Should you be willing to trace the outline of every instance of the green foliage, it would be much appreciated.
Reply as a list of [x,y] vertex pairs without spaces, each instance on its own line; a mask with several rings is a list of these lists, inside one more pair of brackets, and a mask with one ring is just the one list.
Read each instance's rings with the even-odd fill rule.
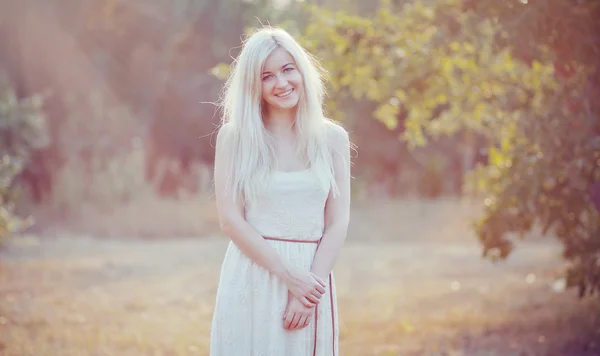
[[[550,232],[559,238],[564,245],[564,257],[568,260],[567,281],[569,286],[577,286],[581,295],[600,291],[600,216],[591,196],[592,186],[600,184],[600,104],[595,99],[600,93],[600,69],[596,60],[600,55],[600,35],[597,20],[600,15],[599,2],[552,0],[542,4],[534,2],[518,9],[511,8],[502,3],[491,3],[484,9],[475,9],[489,18],[495,12],[502,18],[521,10],[520,21],[511,21],[505,26],[508,42],[515,53],[534,68],[541,61],[552,64],[553,76],[558,86],[546,89],[525,103],[528,116],[517,121],[513,128],[515,138],[506,144],[497,144],[489,166],[474,174],[482,191],[486,196],[486,217],[477,225],[477,232],[485,247],[485,255],[506,256],[513,247],[512,241],[506,237],[514,234],[523,235],[539,224],[544,233]],[[524,45],[535,41],[537,46]],[[551,32],[547,27],[549,23],[553,24]]]
[[[311,16],[300,40],[313,53],[317,54],[331,75],[329,108],[333,117],[343,116],[343,110],[335,105],[346,100],[368,100],[378,105],[372,116],[392,129],[404,124],[404,138],[413,147],[426,145],[429,137],[470,133],[486,137],[490,152],[488,165],[472,173],[468,191],[483,197],[487,213],[475,227],[483,247],[483,255],[494,259],[507,257],[513,247],[510,237],[515,233],[523,236],[539,225],[559,238],[565,246],[564,257],[569,261],[568,286],[579,286],[581,291],[600,289],[600,218],[590,201],[590,186],[600,179],[600,129],[596,104],[592,100],[593,84],[587,80],[597,69],[576,60],[568,61],[569,75],[556,70],[557,53],[549,41],[540,41],[527,56],[517,52],[510,42],[505,23],[492,14],[485,16],[470,10],[460,0],[441,0],[433,2],[411,1],[398,8],[385,1],[372,17],[360,17],[309,6],[307,10]],[[569,11],[577,14],[590,9],[573,7]],[[587,37],[573,39],[585,41]],[[525,17],[532,13],[523,11]]]
[[17,98],[8,81],[4,77],[0,77],[0,151],[2,155],[0,159],[0,244],[12,235],[20,232],[32,223],[31,217],[24,218],[17,216],[15,212],[15,203],[18,197],[19,190],[15,183],[15,179],[26,165],[33,150],[46,146],[49,142],[43,115],[41,114],[42,97],[38,96],[22,99]]
[[492,20],[480,20],[463,12],[457,0],[441,0],[429,7],[418,1],[405,5],[399,14],[391,5],[383,5],[371,19],[311,8],[314,18],[306,29],[302,41],[312,53],[317,53],[331,73],[332,109],[334,103],[349,96],[355,99],[367,98],[378,103],[378,109],[372,114],[392,129],[398,124],[398,116],[404,111],[408,112],[406,137],[412,145],[425,145],[424,130],[433,135],[452,134],[462,129],[476,130],[495,135],[500,128],[509,140],[511,133],[506,123],[517,120],[527,113],[515,109],[527,101],[530,93],[539,97],[543,85],[547,87],[555,86],[550,65],[539,63],[532,68],[515,61],[508,48],[495,48],[493,40],[500,26]]

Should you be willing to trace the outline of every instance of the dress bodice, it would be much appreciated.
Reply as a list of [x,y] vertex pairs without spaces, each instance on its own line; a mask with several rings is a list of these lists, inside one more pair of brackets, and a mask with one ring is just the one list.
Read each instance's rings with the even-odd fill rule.
[[246,202],[246,220],[263,236],[292,238],[296,239],[315,240],[321,237],[324,227],[324,210],[327,197],[329,192],[322,188],[315,173],[311,170],[289,172],[273,171],[265,190],[255,199]]

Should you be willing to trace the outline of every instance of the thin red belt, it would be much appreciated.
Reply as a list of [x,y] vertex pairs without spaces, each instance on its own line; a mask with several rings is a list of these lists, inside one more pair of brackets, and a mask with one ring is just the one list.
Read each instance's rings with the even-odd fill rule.
[[[332,331],[332,356],[335,356],[335,315],[333,297],[332,277],[331,272],[328,277],[331,309]],[[263,236],[264,239],[268,240],[288,242],[301,243],[314,243],[318,245],[322,239],[314,240],[308,240],[292,239],[273,237],[267,237]],[[317,342],[318,310],[318,304],[315,308],[315,318],[314,337],[314,341],[313,356],[317,355],[316,354],[317,348]]]

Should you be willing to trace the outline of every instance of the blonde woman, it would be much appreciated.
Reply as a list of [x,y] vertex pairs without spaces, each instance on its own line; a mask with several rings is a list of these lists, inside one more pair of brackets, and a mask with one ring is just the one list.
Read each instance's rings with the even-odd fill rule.
[[324,94],[322,68],[285,30],[268,27],[256,31],[246,39],[226,84],[222,103],[224,110],[223,123],[217,135],[214,178],[217,204],[222,230],[230,239],[221,270],[211,331],[211,356],[338,356],[338,323],[335,282],[331,271],[346,237],[349,220],[350,194],[350,146],[348,134],[343,128],[324,117],[322,109]]

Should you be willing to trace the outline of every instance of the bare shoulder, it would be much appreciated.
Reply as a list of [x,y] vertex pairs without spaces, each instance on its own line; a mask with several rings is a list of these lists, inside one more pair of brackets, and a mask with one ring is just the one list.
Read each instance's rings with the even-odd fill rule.
[[223,148],[224,143],[230,138],[233,133],[235,129],[235,127],[230,123],[225,123],[219,127],[217,132],[216,139],[216,147],[218,150]]
[[335,148],[339,150],[339,149],[344,150],[348,148],[350,143],[349,142],[349,135],[347,131],[344,127],[337,123],[331,120],[328,120],[326,126],[327,134],[327,139],[330,145]]
[[234,130],[233,124],[226,122],[218,129],[217,138],[217,139],[221,138],[221,139],[231,134]]
[[231,139],[234,133],[235,128],[232,124],[228,123],[224,123],[221,127],[219,127],[216,135],[215,148],[215,161],[227,161],[231,159],[233,154],[233,147],[231,144]]

